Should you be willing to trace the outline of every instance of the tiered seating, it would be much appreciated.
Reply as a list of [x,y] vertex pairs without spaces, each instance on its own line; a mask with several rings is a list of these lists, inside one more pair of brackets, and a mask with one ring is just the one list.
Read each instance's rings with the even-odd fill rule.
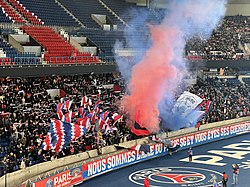
[[[92,29],[83,29],[76,32],[71,32],[70,35],[74,35],[87,37],[97,45],[97,46],[100,50],[100,52],[99,56],[103,58],[106,57],[114,57],[113,50],[116,40],[118,40],[121,42],[125,43],[125,38],[123,37],[123,33],[120,31],[108,31]],[[111,61],[114,59],[110,59]]]
[[5,15],[2,8],[0,10],[0,22],[7,23],[12,23],[11,19]]
[[[19,52],[8,43],[2,38],[0,38],[0,47],[6,54],[6,58],[1,58],[0,60],[0,64],[3,65],[20,64],[40,64],[41,62],[39,58],[36,58],[34,53],[21,53]],[[25,62],[24,60],[25,58]]]
[[22,29],[39,43],[43,46],[42,47],[46,50],[44,57],[45,61],[48,61],[52,63],[87,63],[98,62],[98,60],[96,57],[92,57],[90,53],[81,53],[78,51],[65,40],[57,33],[51,28],[47,27],[39,26],[23,26]]
[[69,10],[85,25],[89,28],[100,28],[100,26],[91,18],[91,14],[96,14],[107,15],[111,21],[115,24],[121,24],[121,22],[115,17],[106,9],[100,4],[98,0],[75,0],[71,1],[65,0],[58,0]]
[[236,78],[228,78],[227,77],[226,82],[225,81],[225,79],[221,79],[221,82],[224,82],[228,85],[231,86],[236,86],[241,84],[240,80]]
[[[126,22],[130,25],[132,24],[135,25],[142,25],[142,21],[143,23],[146,18],[147,20],[147,22],[156,23],[160,23],[163,18],[165,17],[165,13],[166,9],[153,9],[151,10],[146,7],[137,6],[135,3],[129,3],[124,0],[118,0],[120,1],[114,0],[102,0],[106,5],[120,17]],[[135,19],[139,14],[140,16],[142,12],[144,16],[139,19]],[[130,21],[133,20],[132,22]]]
[[14,9],[4,1],[2,0],[0,2],[0,7],[4,8],[3,9],[4,13],[6,13],[11,20],[13,20],[13,22],[18,23],[24,23],[26,22],[20,15],[16,13]]
[[38,17],[33,15],[35,14],[31,12],[27,9],[23,5],[18,2],[20,1],[14,0],[8,0],[9,3],[16,9],[31,23],[36,25],[40,25],[42,24],[41,20],[37,18]]
[[245,84],[249,86],[250,84],[250,78],[242,78],[242,80],[243,80]]
[[64,9],[57,4],[56,4],[54,0],[19,0],[19,2],[29,10],[39,17],[46,25],[52,25],[65,26],[78,27],[80,26]]
[[118,15],[123,19],[126,21],[128,21],[132,19],[133,17],[133,15],[129,14],[128,15],[128,11],[136,7],[137,7],[135,3],[129,3],[124,0],[118,0],[120,1],[114,0],[101,0],[109,7]]
[[3,66],[15,64],[14,61],[12,64],[11,58],[6,57],[2,57],[1,59],[0,57],[0,65]]

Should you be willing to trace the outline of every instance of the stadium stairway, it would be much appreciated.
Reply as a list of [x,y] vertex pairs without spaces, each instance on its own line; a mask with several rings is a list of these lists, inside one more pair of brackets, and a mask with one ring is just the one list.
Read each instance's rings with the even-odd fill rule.
[[98,62],[98,60],[96,56],[91,56],[91,54],[89,53],[81,53],[75,48],[71,45],[63,38],[51,28],[50,27],[40,26],[28,26],[26,25],[21,27],[22,30],[29,35],[35,40],[43,47],[45,51],[44,55],[44,59],[46,62],[55,63],[93,63]]

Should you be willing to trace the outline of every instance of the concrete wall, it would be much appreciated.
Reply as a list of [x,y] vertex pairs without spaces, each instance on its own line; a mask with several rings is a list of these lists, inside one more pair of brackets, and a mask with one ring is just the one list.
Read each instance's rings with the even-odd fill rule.
[[19,35],[8,35],[8,41],[10,44],[11,45],[20,52],[24,52],[24,48],[23,47],[17,39],[21,39],[25,44],[28,39],[28,37],[23,37],[19,38]]

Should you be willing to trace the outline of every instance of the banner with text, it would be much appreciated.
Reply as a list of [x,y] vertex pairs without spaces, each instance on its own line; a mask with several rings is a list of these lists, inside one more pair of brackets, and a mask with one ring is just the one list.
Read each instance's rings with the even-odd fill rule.
[[[49,186],[60,187],[64,187],[79,183],[83,181],[107,172],[132,164],[168,153],[167,149],[162,143],[158,143],[150,146],[150,152],[146,154],[135,150],[131,150],[113,155],[110,155],[104,158],[98,159],[84,164],[80,167],[65,171],[56,175],[40,181],[33,183],[33,187],[45,186]],[[246,133],[250,132],[250,122],[244,122],[242,123],[214,128],[207,130],[199,131],[175,138],[171,140],[174,144],[179,144],[181,149],[185,149],[192,146],[195,146],[229,137],[238,135],[242,133]]]

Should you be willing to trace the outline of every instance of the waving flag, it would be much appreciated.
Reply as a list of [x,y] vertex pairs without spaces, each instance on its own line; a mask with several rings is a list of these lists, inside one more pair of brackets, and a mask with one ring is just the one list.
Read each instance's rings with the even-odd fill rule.
[[100,114],[100,118],[105,121],[107,118],[109,114],[109,112],[107,111],[105,111]]
[[79,113],[80,117],[83,117],[87,115],[88,110],[82,107],[79,108]]
[[114,113],[112,117],[114,121],[113,124],[114,124],[118,122],[122,119],[122,116],[117,113],[115,113],[115,115]]
[[69,111],[69,112],[62,116],[61,121],[69,123],[71,123],[71,120],[75,117],[76,113],[71,111]]
[[138,136],[149,135],[150,133],[147,129],[140,126],[139,117],[139,110],[136,115],[136,119],[133,127],[131,130],[131,132],[137,135]]
[[62,100],[61,101],[61,102],[57,104],[57,114],[59,119],[62,119],[63,115],[62,109],[64,108],[64,104]]
[[69,100],[65,101],[64,105],[64,109],[67,110],[69,110],[72,104],[72,100]]
[[77,125],[71,123],[63,122],[59,120],[52,120],[49,131],[42,145],[44,150],[55,149],[57,153],[58,152],[60,151],[68,145],[73,141],[78,138],[82,136],[83,134],[87,132],[87,130],[85,127]]
[[198,121],[202,118],[205,113],[206,115],[205,111],[197,111],[195,110],[193,111],[186,117],[188,125],[187,123],[186,127],[192,127],[196,125]]
[[181,116],[181,117],[185,117],[197,107],[203,100],[198,96],[189,92],[185,91],[177,100],[176,104],[174,106],[173,110],[172,110],[174,114],[177,114]]
[[49,132],[46,136],[46,138],[44,140],[43,145],[42,145],[44,150],[50,150],[52,148],[51,141],[52,143],[51,135]]
[[82,97],[80,105],[81,107],[85,105],[84,104],[88,103],[88,98],[89,97],[85,96],[83,97]]
[[208,112],[212,110],[212,101],[208,100],[206,103],[206,112]]
[[57,112],[62,111],[63,107],[64,107],[64,103],[61,103],[61,102],[57,104]]

